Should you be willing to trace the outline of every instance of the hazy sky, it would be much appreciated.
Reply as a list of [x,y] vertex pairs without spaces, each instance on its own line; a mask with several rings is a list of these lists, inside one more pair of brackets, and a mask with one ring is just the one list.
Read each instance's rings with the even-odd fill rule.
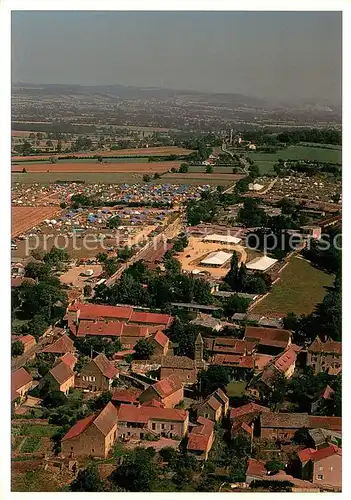
[[173,12],[31,12],[12,12],[12,80],[33,83],[59,83],[92,85],[111,84],[164,87],[219,92],[237,92],[257,97],[280,98],[317,98],[339,101],[341,93],[341,39],[341,14],[336,12]]

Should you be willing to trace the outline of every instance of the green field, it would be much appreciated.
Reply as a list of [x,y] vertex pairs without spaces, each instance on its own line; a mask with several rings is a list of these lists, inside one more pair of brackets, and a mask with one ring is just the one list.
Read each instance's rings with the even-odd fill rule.
[[126,183],[131,184],[142,182],[143,174],[115,173],[94,172],[64,173],[46,172],[42,173],[36,172],[28,172],[26,173],[12,173],[12,182],[17,182],[25,184],[34,184],[32,183],[47,184],[53,183],[56,181],[67,181],[71,182],[78,181],[83,181],[87,183],[97,183],[120,184]]
[[[109,164],[132,163],[158,163],[156,162],[148,162],[148,157],[137,157],[115,158],[110,158],[106,157],[108,158],[104,158],[104,163],[101,165]],[[57,161],[56,165],[64,164],[81,163],[97,164],[99,162],[95,159],[78,158],[80,159],[62,159]],[[27,165],[31,165],[34,163],[39,163],[40,165],[45,164],[51,164],[50,160],[44,160],[46,161],[41,160],[36,162],[32,161],[18,161],[12,162],[12,165],[20,165],[24,167]]]
[[[233,166],[213,166],[213,173],[225,173],[232,174],[232,170],[235,165],[231,165]],[[206,166],[204,165],[190,165],[188,169],[189,174],[190,173],[206,173]]]
[[16,436],[19,435],[30,437],[51,437],[57,432],[60,427],[55,425],[47,424],[30,424],[32,423],[16,424],[14,421],[12,424],[12,435]]
[[245,391],[247,384],[246,382],[242,381],[231,381],[226,387],[226,391],[229,397],[242,397]]
[[302,146],[291,146],[287,148],[280,150],[273,154],[269,153],[253,152],[249,152],[248,156],[253,159],[260,169],[262,174],[274,173],[273,166],[280,158],[284,160],[290,159],[293,160],[311,160],[334,163],[341,163],[342,159],[341,149],[334,148],[336,149],[318,147]]
[[293,257],[290,262],[281,273],[280,281],[273,285],[272,290],[266,298],[253,307],[252,312],[267,315],[274,313],[280,313],[285,314],[289,312],[294,312],[298,315],[309,314],[313,311],[316,305],[322,301],[327,291],[326,287],[332,286],[334,280],[333,276],[315,268],[305,260],[297,257]]
[[31,437],[26,437],[24,442],[23,443],[20,448],[20,451],[24,453],[33,453],[37,451],[40,446],[40,444],[41,438],[37,436],[29,436]]

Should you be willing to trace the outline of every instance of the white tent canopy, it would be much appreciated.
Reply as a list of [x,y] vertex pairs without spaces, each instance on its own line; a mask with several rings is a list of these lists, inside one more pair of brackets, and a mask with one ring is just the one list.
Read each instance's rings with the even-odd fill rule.
[[229,235],[225,235],[215,234],[216,233],[205,236],[202,241],[216,242],[227,243],[238,244],[241,240],[242,239]]
[[258,257],[254,259],[246,265],[246,268],[250,270],[255,270],[264,271],[268,269],[274,265],[277,261],[277,259],[275,259],[265,256],[261,256],[263,257]]
[[230,253],[222,251],[217,251],[219,252],[213,252],[210,254],[203,260],[201,262],[202,265],[213,265],[220,266],[227,262],[232,257],[232,253]]

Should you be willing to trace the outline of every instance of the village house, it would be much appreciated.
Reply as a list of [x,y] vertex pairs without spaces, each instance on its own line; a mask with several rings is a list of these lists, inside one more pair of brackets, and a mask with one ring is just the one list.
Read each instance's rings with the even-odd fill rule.
[[341,432],[342,428],[342,417],[337,417],[319,416],[309,415],[309,429],[325,429],[330,431]]
[[333,444],[328,444],[330,445],[316,450],[307,448],[299,452],[298,456],[301,463],[301,474],[303,479],[309,481],[323,489],[337,491],[341,491],[342,483],[342,449]]
[[75,351],[74,342],[65,334],[63,334],[60,338],[55,341],[44,348],[43,348],[41,352],[46,353],[52,353],[56,355],[60,355],[68,353],[72,353],[72,355]]
[[313,448],[318,449],[326,447],[330,444],[334,444],[341,448],[342,446],[342,436],[341,432],[334,431],[323,429],[309,429],[308,433],[311,439],[312,445],[313,443]]
[[145,403],[154,400],[159,401],[163,407],[168,408],[174,408],[178,404],[184,399],[184,387],[182,382],[177,375],[173,374],[163,379],[150,386],[140,394],[139,399],[140,403]]
[[182,382],[186,385],[192,385],[196,383],[197,377],[197,370],[196,365],[194,360],[185,356],[163,356],[161,360],[160,377],[161,380],[171,375],[177,375]]
[[232,408],[230,412],[231,432],[231,437],[233,437],[241,432],[247,433],[252,439],[255,424],[259,421],[259,418],[262,413],[270,413],[269,408],[251,402],[240,407]]
[[275,482],[289,482],[291,485],[292,492],[300,493],[304,492],[308,492],[315,493],[320,491],[317,485],[311,483],[302,479],[297,478],[285,473],[284,471],[280,471],[273,475],[269,474],[267,470],[265,461],[249,458],[246,473],[246,482],[249,486],[253,481],[266,481],[270,483]]
[[108,403],[104,409],[96,415],[92,415],[78,421],[64,436],[61,441],[62,454],[66,457],[72,458],[86,456],[106,458],[110,450],[117,438],[117,411],[112,403]]
[[258,327],[246,326],[244,336],[244,340],[257,343],[257,352],[264,354],[275,355],[279,354],[286,350],[291,343],[291,332],[287,330],[276,328],[264,328]]
[[123,438],[135,438],[142,439],[148,435],[158,435],[163,437],[172,438],[176,437],[183,438],[187,432],[189,423],[188,412],[183,410],[150,406],[142,406],[138,407],[128,404],[121,404],[118,413],[118,435]]
[[60,357],[59,360],[63,362],[68,366],[69,366],[71,370],[73,370],[78,360],[76,356],[69,352]]
[[111,401],[118,409],[121,404],[129,404],[137,406],[140,406],[139,397],[142,392],[142,390],[134,388],[129,388],[127,389],[117,389],[112,393],[112,397]]
[[193,404],[192,407],[198,417],[203,417],[210,420],[214,422],[218,422],[222,417],[226,416],[229,408],[229,399],[227,395],[219,388],[209,395],[206,399],[201,402]]
[[315,373],[326,372],[332,375],[336,375],[340,373],[342,368],[342,343],[336,341],[328,340],[324,342],[317,336],[313,342],[309,347],[307,351],[307,365],[312,367]]
[[93,391],[106,391],[111,389],[112,383],[114,378],[118,377],[118,370],[107,358],[103,353],[101,353],[93,359],[86,365],[82,369],[79,377],[76,377],[76,386]]
[[260,416],[260,420],[261,438],[279,440],[283,442],[290,441],[294,436],[297,430],[304,427],[308,428],[310,422],[308,413],[281,413],[263,412]]
[[37,343],[35,337],[34,337],[31,335],[26,335],[22,336],[18,336],[13,340],[18,341],[22,343],[24,347],[24,354],[25,354],[33,348]]
[[[118,328],[123,328],[123,324],[134,327],[138,325],[145,328],[150,327],[156,327],[160,330],[164,330],[170,326],[174,319],[172,316],[165,314],[135,311],[132,307],[126,306],[114,306],[94,304],[87,304],[76,302],[68,307],[66,317],[69,329],[75,335],[84,335],[84,331],[87,330],[87,324],[83,323],[84,327],[81,327],[81,322],[96,322],[96,326],[91,328],[98,331],[100,327],[105,329],[108,334],[110,328],[113,336],[118,336]],[[118,321],[121,325],[118,327],[110,324]],[[108,324],[108,327],[102,327],[104,323]],[[99,334],[94,331],[93,335]],[[109,336],[105,334],[99,333],[104,336]],[[114,332],[117,327],[117,333]]]
[[153,358],[154,357],[165,356],[168,354],[170,341],[168,337],[164,334],[162,330],[159,330],[149,338],[149,342],[154,348]]
[[238,355],[244,356],[253,354],[257,342],[252,342],[244,340],[237,339],[229,337],[216,337],[214,338],[205,338],[205,345],[207,349],[211,355],[219,354]]
[[188,437],[187,447],[187,451],[195,456],[199,460],[207,460],[209,452],[211,449],[215,438],[214,427],[214,422],[206,418],[199,416],[197,420],[197,425],[193,427]]
[[50,384],[51,389],[54,390],[60,391],[67,395],[71,387],[74,387],[75,381],[75,374],[71,368],[69,364],[62,360],[61,360],[50,370],[46,376],[46,380],[48,380]]
[[335,394],[335,392],[328,384],[318,396],[316,400],[312,402],[311,407],[311,413],[315,413],[327,403],[327,401],[328,401],[332,400]]
[[31,375],[27,371],[25,368],[22,367],[12,372],[11,377],[11,401],[19,400],[18,404],[21,404],[25,399],[28,392],[31,388],[33,383],[33,379]]

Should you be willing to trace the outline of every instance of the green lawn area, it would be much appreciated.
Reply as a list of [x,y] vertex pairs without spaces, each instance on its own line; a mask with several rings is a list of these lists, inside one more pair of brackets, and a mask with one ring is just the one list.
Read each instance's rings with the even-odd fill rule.
[[269,315],[271,313],[280,313],[285,314],[289,312],[294,312],[298,315],[307,314],[311,313],[314,309],[316,304],[320,303],[323,299],[327,291],[325,287],[332,286],[334,280],[333,276],[315,268],[306,261],[296,257],[294,257],[282,272],[280,281],[273,285],[272,290],[266,298],[253,307],[252,312]]
[[289,159],[294,160],[312,160],[324,162],[341,163],[342,159],[341,150],[336,148],[335,149],[307,146],[291,146],[285,149],[279,150],[275,154],[256,152],[249,152],[248,156],[253,159],[260,169],[262,174],[273,173],[273,165],[277,162],[279,158],[285,160]]
[[240,397],[244,394],[246,387],[247,383],[243,381],[231,381],[226,387],[226,391],[228,396],[231,397]]
[[39,469],[20,473],[16,471],[12,472],[11,485],[11,491],[22,492],[56,492],[62,485],[62,481],[59,476],[55,477],[51,472]]

